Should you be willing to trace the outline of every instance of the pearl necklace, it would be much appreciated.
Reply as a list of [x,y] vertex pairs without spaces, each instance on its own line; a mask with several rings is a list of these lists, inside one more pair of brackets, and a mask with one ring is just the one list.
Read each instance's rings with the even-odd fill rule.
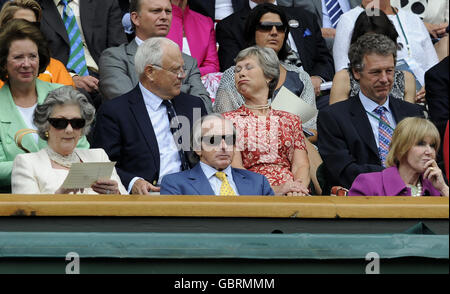
[[417,184],[416,188],[417,186],[417,191],[416,193],[411,195],[411,196],[416,197],[422,196],[422,186],[419,180]]
[[267,104],[263,105],[249,105],[244,103],[244,106],[248,108],[249,109],[258,110],[269,109],[271,104],[269,101]]
[[72,163],[76,163],[81,162],[80,158],[77,156],[75,152],[73,152],[70,154],[66,156],[64,156],[56,152],[49,147],[47,147],[46,150],[48,155],[50,159],[51,160],[55,162],[61,166],[66,167],[70,169]]

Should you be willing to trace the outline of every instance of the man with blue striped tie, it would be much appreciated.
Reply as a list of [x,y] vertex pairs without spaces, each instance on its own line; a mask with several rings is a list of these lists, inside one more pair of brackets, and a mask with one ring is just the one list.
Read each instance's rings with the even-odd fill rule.
[[362,173],[383,171],[393,132],[397,124],[405,117],[418,116],[423,118],[423,110],[420,106],[389,96],[394,80],[394,72],[397,55],[397,45],[385,35],[375,34],[365,34],[352,44],[349,51],[350,69],[360,85],[360,93],[347,100],[333,104],[319,112],[318,119],[318,147],[325,166],[326,174],[331,186],[342,186],[346,188],[350,188],[355,178]]
[[117,46],[127,41],[121,22],[121,12],[117,0],[104,0],[100,1],[82,0],[39,0],[42,9],[41,30],[48,40],[52,57],[61,61],[72,75],[75,86],[89,96],[97,108],[101,102],[101,98],[98,91],[98,65],[100,56],[103,51],[110,47]]

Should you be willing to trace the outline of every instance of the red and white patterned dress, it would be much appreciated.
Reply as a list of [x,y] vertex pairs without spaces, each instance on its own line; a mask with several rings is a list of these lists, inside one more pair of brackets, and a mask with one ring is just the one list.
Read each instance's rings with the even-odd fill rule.
[[246,107],[243,104],[239,109],[229,112],[224,113],[223,116],[233,122],[237,132],[237,138],[236,149],[241,152],[242,159],[244,168],[265,175],[271,185],[277,186],[294,179],[291,169],[292,162],[295,149],[304,150],[306,149],[305,141],[302,129],[302,124],[299,117],[284,111],[274,110],[272,108],[267,116],[257,116]]

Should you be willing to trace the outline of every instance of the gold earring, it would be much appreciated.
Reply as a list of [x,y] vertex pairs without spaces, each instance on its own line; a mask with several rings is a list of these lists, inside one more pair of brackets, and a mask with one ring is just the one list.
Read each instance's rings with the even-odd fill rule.
[[49,136],[49,134],[47,130],[45,133],[45,137],[48,138]]

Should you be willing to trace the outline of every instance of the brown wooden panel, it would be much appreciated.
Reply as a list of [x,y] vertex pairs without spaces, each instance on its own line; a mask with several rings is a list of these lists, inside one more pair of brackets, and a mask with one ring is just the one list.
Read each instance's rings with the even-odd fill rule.
[[441,197],[422,197],[418,198],[406,197],[283,197],[260,197],[250,196],[228,197],[206,196],[149,196],[89,195],[21,195],[1,194],[0,199],[0,216],[19,215],[52,216],[140,216],[223,217],[257,217],[280,218],[435,218],[449,218],[449,199]]

